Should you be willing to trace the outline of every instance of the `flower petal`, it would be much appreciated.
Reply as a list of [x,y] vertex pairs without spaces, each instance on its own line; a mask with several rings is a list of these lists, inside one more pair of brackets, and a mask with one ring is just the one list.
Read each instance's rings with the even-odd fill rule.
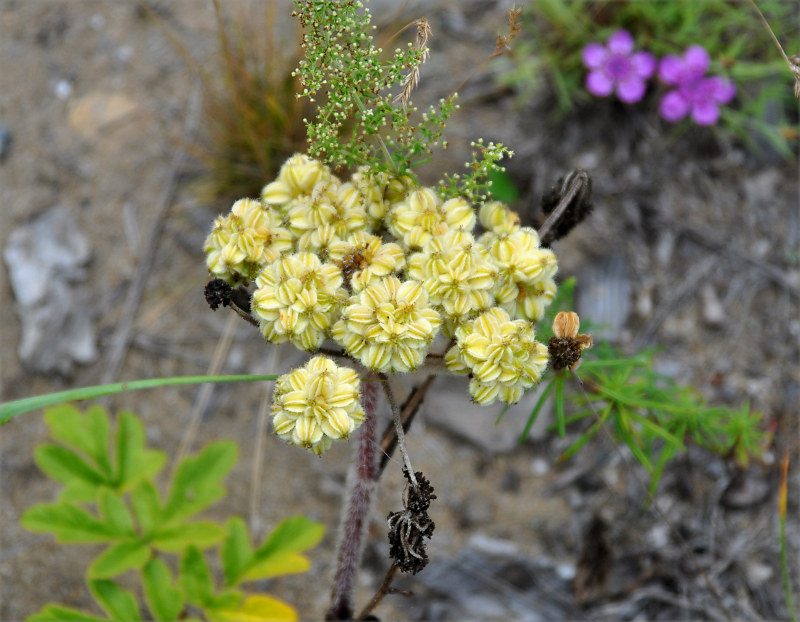
[[657,62],[654,56],[648,52],[640,51],[635,54],[630,58],[636,75],[643,79],[648,79],[653,75],[656,69]]
[[586,89],[592,94],[598,97],[604,97],[610,95],[613,90],[614,83],[601,71],[591,71],[586,77]]
[[661,98],[659,105],[659,113],[661,117],[670,122],[676,122],[685,117],[689,110],[689,102],[677,91],[670,91]]
[[679,57],[672,55],[667,55],[661,59],[658,68],[658,78],[669,85],[679,85],[683,80],[685,72],[685,62]]
[[584,47],[582,56],[584,65],[589,69],[598,69],[603,66],[608,56],[608,51],[602,44],[594,42],[589,44]]
[[722,104],[726,104],[732,99],[736,92],[736,86],[732,81],[718,76],[714,76],[707,79],[706,81],[710,97],[716,102]]
[[696,102],[692,108],[691,115],[692,120],[698,125],[703,126],[707,126],[714,125],[719,118],[719,109],[717,103],[711,100],[702,101]]
[[707,71],[710,61],[709,55],[705,48],[699,45],[693,45],[688,48],[684,54],[684,58],[687,70],[694,76],[701,76]]
[[634,41],[632,36],[627,30],[618,30],[608,39],[607,46],[612,53],[625,54],[630,54],[634,48]]
[[646,85],[644,81],[637,78],[627,80],[623,81],[618,84],[616,90],[616,95],[622,102],[630,104],[641,100],[644,95],[646,89]]

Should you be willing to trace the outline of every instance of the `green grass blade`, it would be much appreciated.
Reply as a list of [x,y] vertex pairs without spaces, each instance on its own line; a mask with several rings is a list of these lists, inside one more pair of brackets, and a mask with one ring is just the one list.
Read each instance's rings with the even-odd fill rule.
[[213,376],[185,376],[148,379],[114,383],[73,389],[20,399],[0,404],[0,424],[6,423],[17,415],[48,406],[66,402],[87,400],[134,390],[156,388],[167,386],[213,383],[243,382],[264,381],[277,379],[278,375],[215,375]]

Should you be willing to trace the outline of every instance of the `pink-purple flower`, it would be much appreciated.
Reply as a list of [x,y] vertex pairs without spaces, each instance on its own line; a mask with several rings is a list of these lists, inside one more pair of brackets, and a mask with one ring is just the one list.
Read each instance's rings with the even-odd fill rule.
[[643,98],[646,88],[646,82],[656,70],[656,60],[650,53],[642,51],[634,52],[634,41],[632,36],[627,30],[617,30],[608,40],[605,46],[599,43],[590,43],[583,49],[583,63],[590,70],[586,78],[586,87],[589,92],[598,97],[605,97],[615,91],[617,98],[626,103],[635,103]]
[[668,122],[676,122],[682,119],[688,114],[697,125],[708,126],[715,124],[720,116],[719,106],[727,103],[735,96],[736,89],[733,82],[718,76],[705,77],[710,61],[708,53],[702,46],[695,45],[688,48],[682,57],[669,55],[661,59],[658,70],[659,78],[668,85],[676,87],[663,95],[659,105],[659,114]]

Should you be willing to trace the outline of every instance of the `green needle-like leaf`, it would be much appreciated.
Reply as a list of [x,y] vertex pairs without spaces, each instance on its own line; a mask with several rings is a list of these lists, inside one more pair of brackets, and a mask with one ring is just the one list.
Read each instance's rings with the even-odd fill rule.
[[167,386],[213,383],[244,382],[251,382],[277,379],[278,375],[219,375],[215,376],[190,376],[158,378],[114,383],[103,385],[73,389],[11,401],[0,404],[0,424],[5,423],[17,415],[45,407],[67,402],[87,400],[134,390],[156,388]]

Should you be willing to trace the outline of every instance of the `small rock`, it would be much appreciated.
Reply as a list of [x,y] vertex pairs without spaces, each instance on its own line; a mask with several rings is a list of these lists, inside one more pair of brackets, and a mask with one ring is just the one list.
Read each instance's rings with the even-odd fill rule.
[[476,532],[468,540],[469,546],[476,551],[485,555],[497,557],[509,557],[513,558],[519,556],[519,546],[516,542],[491,537],[481,532]]
[[758,587],[762,585],[773,578],[774,572],[771,566],[758,562],[751,562],[747,564],[746,571],[748,582],[754,587]]
[[131,117],[140,110],[140,106],[133,100],[121,94],[95,91],[79,98],[72,104],[69,115],[69,125],[86,139],[93,139],[106,129]]
[[710,283],[706,283],[701,288],[700,292],[702,304],[702,315],[704,322],[710,326],[721,326],[727,318],[727,314],[714,288]]
[[535,458],[531,463],[531,473],[537,477],[541,477],[547,474],[550,470],[550,466],[547,460],[540,458]]
[[61,100],[65,100],[69,98],[73,91],[73,87],[72,83],[68,80],[64,79],[59,79],[54,85],[53,90],[54,94],[57,98]]
[[3,254],[9,273],[12,290],[17,301],[16,310],[23,326],[18,353],[25,367],[37,372],[69,374],[75,363],[87,364],[97,359],[96,336],[92,315],[87,307],[91,298],[89,290],[84,284],[88,275],[85,267],[91,257],[89,243],[66,207],[55,207],[30,223],[14,230],[10,235]]

